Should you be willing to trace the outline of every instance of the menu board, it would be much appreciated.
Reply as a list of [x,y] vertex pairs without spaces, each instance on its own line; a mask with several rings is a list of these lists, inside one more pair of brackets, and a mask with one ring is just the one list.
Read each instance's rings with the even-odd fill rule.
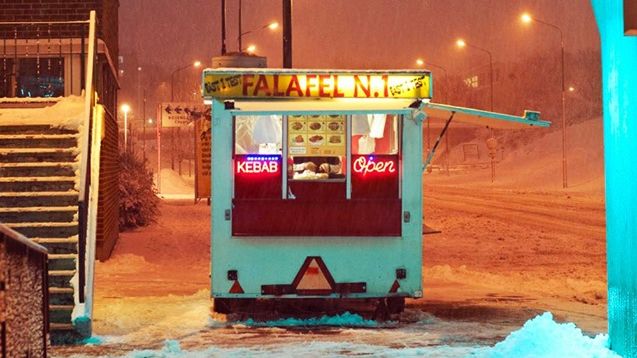
[[346,151],[345,142],[345,116],[339,115],[309,115],[305,116],[288,116],[288,142],[289,154],[295,156],[344,156]]

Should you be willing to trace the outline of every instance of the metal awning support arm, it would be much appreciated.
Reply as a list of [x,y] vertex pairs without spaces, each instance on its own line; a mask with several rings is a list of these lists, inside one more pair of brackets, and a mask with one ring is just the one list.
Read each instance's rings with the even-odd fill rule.
[[445,134],[456,112],[452,111],[450,116],[447,120],[443,128],[430,152],[428,154],[422,170],[425,171],[427,167],[430,163],[432,160],[436,150],[441,140]]

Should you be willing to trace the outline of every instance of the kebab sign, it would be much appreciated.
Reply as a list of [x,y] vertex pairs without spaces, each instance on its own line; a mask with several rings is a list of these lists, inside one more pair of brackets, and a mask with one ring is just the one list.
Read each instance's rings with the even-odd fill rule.
[[282,72],[258,70],[246,70],[245,72],[221,70],[206,70],[203,75],[204,79],[203,90],[204,97],[209,98],[431,98],[431,77],[429,72],[425,71],[414,72],[398,71],[372,72],[322,71],[312,72],[311,70],[295,72],[288,71]]

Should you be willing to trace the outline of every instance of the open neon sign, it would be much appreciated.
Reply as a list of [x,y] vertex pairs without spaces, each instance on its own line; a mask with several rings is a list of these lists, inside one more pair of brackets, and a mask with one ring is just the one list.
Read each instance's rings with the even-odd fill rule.
[[280,156],[245,156],[237,160],[236,169],[236,174],[260,174],[264,173],[271,174],[279,172],[280,162]]
[[367,156],[361,156],[354,161],[352,165],[354,172],[361,174],[364,176],[368,174],[377,173],[381,174],[396,173],[396,163],[393,159],[383,160],[374,160],[373,156],[365,157]]

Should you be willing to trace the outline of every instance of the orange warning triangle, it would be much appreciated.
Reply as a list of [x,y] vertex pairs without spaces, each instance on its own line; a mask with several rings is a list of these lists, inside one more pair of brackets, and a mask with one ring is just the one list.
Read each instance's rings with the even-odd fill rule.
[[389,291],[389,293],[397,293],[400,286],[399,282],[396,280],[395,280]]
[[318,263],[316,259],[312,258],[311,262],[309,264],[306,268],[304,273],[296,288],[298,290],[333,290],[327,278],[326,274]]
[[235,280],[229,291],[229,293],[238,294],[243,294],[244,292],[244,291],[238,281],[239,280]]

